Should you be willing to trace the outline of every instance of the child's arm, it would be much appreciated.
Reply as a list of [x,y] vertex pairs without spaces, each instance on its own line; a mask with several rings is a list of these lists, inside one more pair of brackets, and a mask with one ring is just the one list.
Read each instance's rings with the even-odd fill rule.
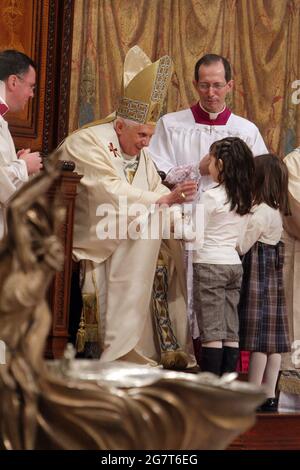
[[246,253],[259,239],[262,235],[264,231],[264,226],[263,222],[256,212],[248,216],[244,226],[244,230],[242,231],[237,244],[237,250],[241,255]]

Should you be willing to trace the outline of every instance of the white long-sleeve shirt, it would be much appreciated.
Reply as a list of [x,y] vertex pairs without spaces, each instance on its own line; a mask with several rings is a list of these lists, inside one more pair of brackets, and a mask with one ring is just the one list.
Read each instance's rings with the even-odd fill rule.
[[248,218],[244,233],[239,238],[237,246],[238,251],[240,254],[244,254],[258,241],[271,245],[276,245],[281,239],[283,227],[282,222],[282,217],[279,209],[274,209],[262,202],[261,204],[257,205],[252,208],[251,213]]
[[206,191],[201,194],[199,202],[204,205],[204,237],[203,248],[196,250],[193,254],[193,263],[224,264],[240,264],[241,262],[236,249],[237,242],[240,234],[244,229],[248,215],[241,216],[234,210],[230,210],[230,206],[224,185],[219,185]]

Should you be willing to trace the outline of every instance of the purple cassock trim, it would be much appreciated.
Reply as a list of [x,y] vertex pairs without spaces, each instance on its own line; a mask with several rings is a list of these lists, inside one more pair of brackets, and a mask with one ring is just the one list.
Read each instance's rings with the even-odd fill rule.
[[220,125],[226,125],[231,113],[230,109],[226,107],[225,108],[221,113],[219,113],[216,119],[210,119],[209,114],[200,107],[198,103],[196,104],[190,108],[193,114],[196,123],[200,124],[204,124],[213,126]]

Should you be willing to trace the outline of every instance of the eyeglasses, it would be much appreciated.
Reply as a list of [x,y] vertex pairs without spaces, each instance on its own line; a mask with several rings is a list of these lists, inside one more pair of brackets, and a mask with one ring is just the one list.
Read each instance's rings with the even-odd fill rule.
[[198,88],[201,90],[205,90],[205,91],[210,89],[211,88],[218,90],[220,90],[226,86],[227,85],[227,81],[226,83],[215,83],[211,84],[203,82],[201,83],[202,82],[198,83]]
[[22,77],[18,75],[16,75],[18,79],[24,83],[25,83],[26,86],[30,88],[32,92],[35,92],[36,86],[35,84],[30,84]]

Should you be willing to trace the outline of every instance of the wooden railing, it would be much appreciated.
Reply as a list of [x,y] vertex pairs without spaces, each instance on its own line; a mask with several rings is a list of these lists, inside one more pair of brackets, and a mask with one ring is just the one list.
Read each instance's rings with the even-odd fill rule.
[[[64,249],[65,257],[62,271],[57,273],[54,278],[49,294],[49,302],[53,317],[52,325],[47,342],[45,354],[47,358],[60,358],[68,340],[69,312],[72,266],[72,253],[73,233],[74,213],[75,201],[77,186],[81,178],[81,176],[73,172],[74,165],[69,166],[69,171],[62,171],[61,176],[49,191],[48,194],[50,203],[53,201],[56,194],[60,194],[62,205],[66,207],[66,216],[65,221],[62,225],[59,233]],[[66,163],[64,168],[68,167]]]

